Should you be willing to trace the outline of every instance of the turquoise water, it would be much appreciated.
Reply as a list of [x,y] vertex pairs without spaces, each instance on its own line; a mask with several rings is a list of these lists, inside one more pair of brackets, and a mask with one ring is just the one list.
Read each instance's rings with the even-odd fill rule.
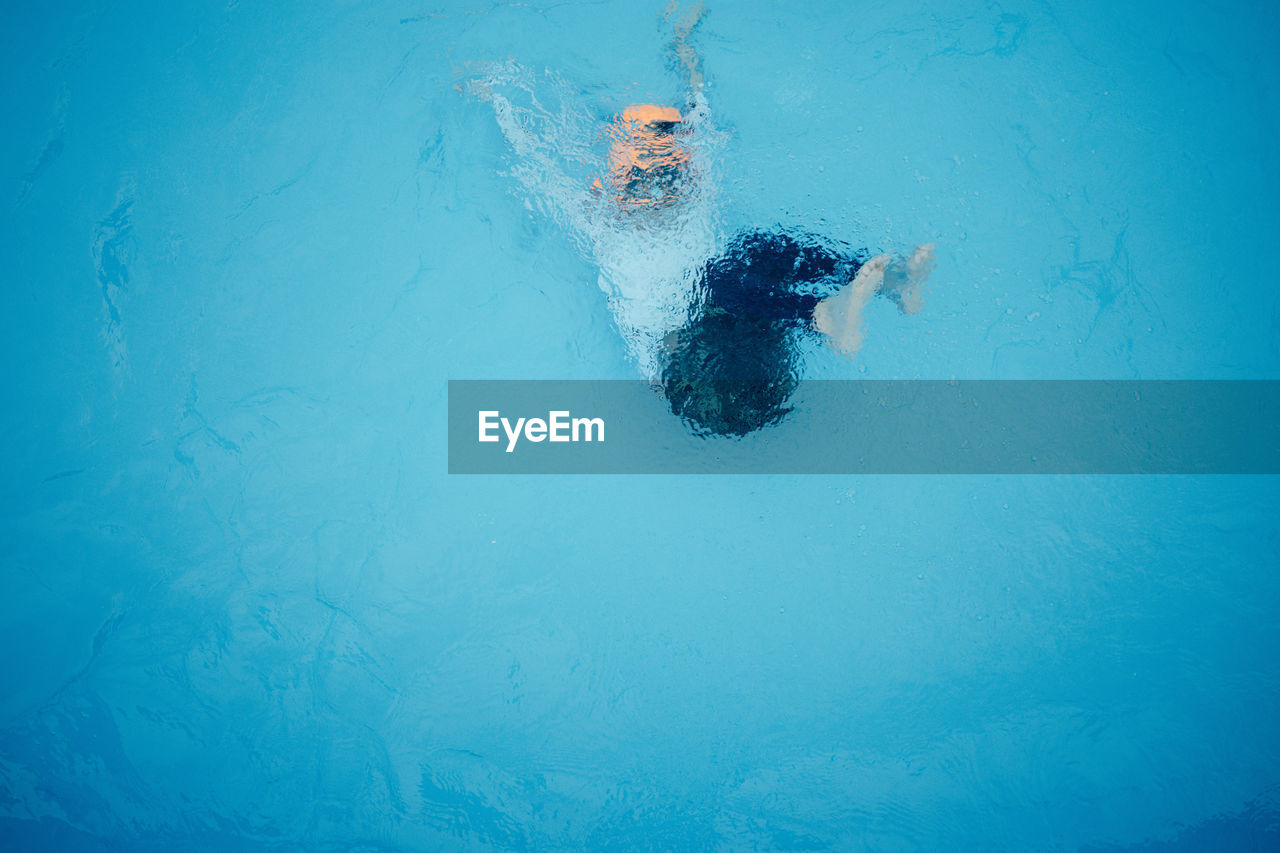
[[[473,82],[515,68],[559,169],[588,160],[601,126],[625,104],[682,98],[660,4],[404,4],[81,4],[13,9],[3,25],[4,379],[0,629],[0,846],[18,850],[1145,850],[1266,850],[1280,846],[1280,488],[1267,477],[451,477],[446,474],[446,380],[636,378],[639,366],[599,285],[600,261],[550,193],[525,180],[538,159],[516,149]],[[1280,365],[1280,310],[1271,248],[1280,223],[1278,11],[1274,5],[1027,3],[713,4],[692,38],[707,71],[717,195],[701,210],[713,240],[747,226],[801,228],[876,251],[935,242],[939,258],[922,313],[909,317],[876,300],[865,318],[866,344],[853,362],[806,342],[804,375],[817,378],[1275,379]]]

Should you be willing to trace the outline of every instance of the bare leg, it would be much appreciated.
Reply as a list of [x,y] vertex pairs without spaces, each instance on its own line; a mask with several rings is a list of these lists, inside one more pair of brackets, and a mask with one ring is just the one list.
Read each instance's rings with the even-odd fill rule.
[[828,345],[839,354],[852,358],[862,345],[861,315],[863,309],[874,293],[881,288],[884,280],[885,270],[891,259],[888,255],[882,255],[871,259],[861,266],[853,281],[832,296],[820,300],[814,310],[814,324],[818,331],[826,336]]

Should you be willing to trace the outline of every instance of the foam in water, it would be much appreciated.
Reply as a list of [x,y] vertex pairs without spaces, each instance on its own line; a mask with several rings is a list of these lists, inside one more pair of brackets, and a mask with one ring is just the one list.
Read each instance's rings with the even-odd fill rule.
[[613,318],[642,376],[656,381],[660,373],[664,340],[697,309],[699,279],[704,266],[717,251],[717,196],[713,152],[722,136],[710,126],[705,102],[699,94],[688,111],[679,143],[685,156],[674,193],[662,203],[629,203],[613,190],[615,178],[609,174],[611,136],[616,130],[564,80],[551,72],[536,74],[512,61],[489,65],[481,75],[467,82],[467,91],[489,104],[512,152],[510,174],[529,206],[560,224],[587,258],[599,267],[599,285],[606,295]]

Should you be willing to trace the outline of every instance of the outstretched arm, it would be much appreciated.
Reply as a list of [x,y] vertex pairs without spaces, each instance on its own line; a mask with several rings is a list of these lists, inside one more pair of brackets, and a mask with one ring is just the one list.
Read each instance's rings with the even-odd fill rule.
[[[674,24],[675,40],[673,51],[676,58],[685,72],[691,91],[695,97],[703,91],[704,81],[700,66],[700,58],[688,41],[688,37],[701,19],[705,11],[701,2],[697,2],[678,16]],[[664,14],[665,19],[670,20],[677,15],[679,8],[678,0],[671,0]]]

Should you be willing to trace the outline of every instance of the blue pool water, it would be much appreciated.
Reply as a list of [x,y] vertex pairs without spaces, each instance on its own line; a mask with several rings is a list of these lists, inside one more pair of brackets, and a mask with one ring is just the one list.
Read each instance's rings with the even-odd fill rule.
[[[541,161],[517,147],[476,85],[504,67],[519,78],[558,167],[568,169],[596,144],[591,127],[629,103],[681,98],[660,3],[20,3],[3,26],[4,384],[0,626],[0,848],[73,851],[782,850],[1269,850],[1280,844],[1280,487],[1268,477],[452,477],[446,473],[446,380],[630,378],[638,367],[599,283],[599,260],[528,172]],[[877,251],[935,242],[939,259],[922,313],[908,318],[876,300],[865,318],[866,345],[852,362],[805,343],[807,378],[1277,379],[1280,366],[1280,305],[1273,253],[1280,222],[1280,13],[1274,3],[930,2],[714,3],[691,40],[706,64],[718,196],[703,212],[715,240],[746,226],[805,229]]]

